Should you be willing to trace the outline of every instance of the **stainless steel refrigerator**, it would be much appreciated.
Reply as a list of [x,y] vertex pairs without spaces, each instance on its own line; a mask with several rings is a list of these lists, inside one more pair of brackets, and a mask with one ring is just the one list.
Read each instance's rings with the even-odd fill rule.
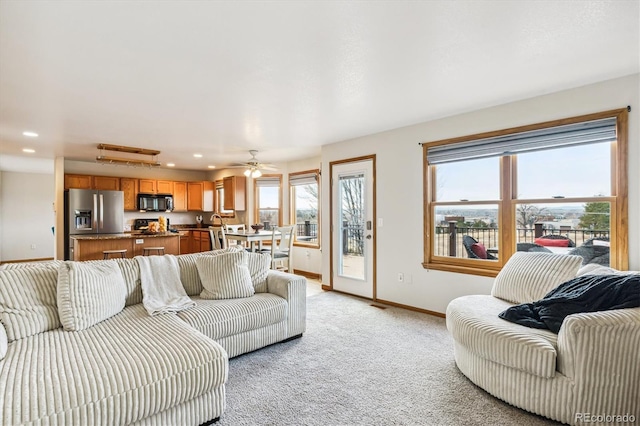
[[86,190],[82,189],[70,189],[65,195],[65,260],[74,260],[72,235],[99,234],[114,234],[123,232],[124,216],[124,200],[123,191]]

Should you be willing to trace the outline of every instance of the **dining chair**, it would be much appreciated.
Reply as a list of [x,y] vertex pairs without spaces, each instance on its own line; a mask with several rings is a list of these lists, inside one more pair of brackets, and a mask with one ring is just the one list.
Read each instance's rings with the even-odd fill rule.
[[[270,252],[271,256],[271,269],[278,269],[285,270],[290,273],[293,273],[292,255],[293,251],[294,232],[295,226],[293,225],[286,225],[288,226],[272,227],[272,236]],[[286,260],[286,269],[283,264]]]
[[[245,224],[225,224],[225,229],[226,233],[246,232],[246,228]],[[235,240],[231,238],[227,238],[227,246],[236,245],[241,245],[246,248],[246,242]]]
[[[474,238],[468,235],[464,235],[462,242],[465,249],[469,258],[480,259],[497,260],[498,258],[491,254],[486,251],[485,247]],[[484,256],[484,257],[478,255],[474,250],[474,246],[481,246]]]
[[226,236],[224,226],[220,225],[214,226],[209,226],[210,242],[211,250],[223,249],[227,247]]

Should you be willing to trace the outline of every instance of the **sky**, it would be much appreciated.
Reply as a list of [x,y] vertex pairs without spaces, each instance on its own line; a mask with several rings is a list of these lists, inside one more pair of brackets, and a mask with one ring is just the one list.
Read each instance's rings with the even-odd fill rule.
[[[588,197],[611,194],[611,148],[609,143],[601,143],[567,148],[540,151],[518,155],[518,198],[524,199],[539,198],[550,198],[558,196],[571,197]],[[438,201],[483,200],[499,199],[499,157],[437,165],[437,189]]]

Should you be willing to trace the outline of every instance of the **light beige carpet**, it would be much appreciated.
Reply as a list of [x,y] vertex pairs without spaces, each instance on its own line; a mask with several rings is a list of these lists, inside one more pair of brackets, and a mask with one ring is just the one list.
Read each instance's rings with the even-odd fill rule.
[[229,379],[227,385],[227,406],[219,425],[509,425],[551,425],[556,423],[515,408],[491,396],[473,384],[460,373],[454,363],[451,339],[441,318],[391,307],[382,309],[371,306],[371,302],[332,292],[314,293],[308,297],[307,331],[301,339],[268,347],[230,360]]

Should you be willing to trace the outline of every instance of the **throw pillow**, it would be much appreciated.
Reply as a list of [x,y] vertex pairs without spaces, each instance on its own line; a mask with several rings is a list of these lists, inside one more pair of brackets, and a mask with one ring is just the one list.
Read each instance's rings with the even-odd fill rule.
[[471,250],[478,258],[483,259],[487,259],[487,252],[485,246],[481,243],[475,243],[471,245]]
[[516,252],[511,257],[495,279],[491,295],[513,303],[528,303],[540,299],[550,291],[562,283],[575,277],[577,272],[581,265],[582,258],[578,256],[556,254],[537,252]]
[[271,264],[271,255],[268,253],[255,253],[251,252],[247,253],[248,257],[248,267],[254,289],[256,293],[262,293],[267,292],[267,278]]
[[200,296],[204,299],[225,299],[249,297],[255,293],[248,267],[248,253],[244,251],[241,252],[227,253],[215,256],[201,256],[196,259],[197,269],[204,288]]
[[194,296],[198,295],[202,292],[203,288],[196,265],[196,259],[202,255],[214,256],[226,253],[244,251],[243,247],[237,246],[233,246],[228,248],[198,253],[178,255],[177,257],[180,273],[180,278],[184,288],[188,296]]
[[540,237],[535,239],[534,242],[539,245],[543,246],[552,247],[569,247],[570,240],[566,239],[558,239],[544,238]]
[[9,342],[61,327],[56,300],[57,266],[46,265],[5,269],[0,270],[0,319],[6,331]]
[[60,320],[65,331],[77,331],[86,329],[117,314],[124,308],[127,291],[123,276],[117,263],[112,261],[90,262],[81,262],[67,261],[58,269],[58,280],[57,297]]

